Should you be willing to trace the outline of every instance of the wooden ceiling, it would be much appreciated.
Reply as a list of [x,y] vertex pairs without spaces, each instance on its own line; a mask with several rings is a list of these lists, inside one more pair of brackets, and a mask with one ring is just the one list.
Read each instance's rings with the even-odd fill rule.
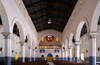
[[[39,32],[44,30],[51,29],[58,30],[56,31],[62,32],[71,14],[77,2],[77,0],[23,0],[24,3],[30,16],[32,20],[34,25],[35,25],[37,31]],[[48,19],[50,18],[52,23],[50,24],[48,24]]]

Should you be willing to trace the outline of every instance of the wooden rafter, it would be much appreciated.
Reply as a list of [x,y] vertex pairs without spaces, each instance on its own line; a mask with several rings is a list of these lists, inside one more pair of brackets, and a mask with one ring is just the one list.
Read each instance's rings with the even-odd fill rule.
[[[58,17],[58,18],[55,16],[51,18],[51,19],[63,21],[68,21],[61,18]],[[43,20],[47,19],[45,20],[49,19],[46,15],[46,18],[38,18],[31,20],[34,21],[38,21],[36,20],[40,21],[38,20]]]
[[[43,22],[45,23],[39,22],[41,23],[36,23],[35,26],[42,25],[44,26],[45,25],[49,23],[46,21]],[[55,24],[62,26],[66,25],[58,22],[57,24],[56,21],[54,21],[50,24],[53,25],[57,25]]]
[[32,4],[25,7],[27,8],[31,8],[43,6],[48,5],[54,5],[63,7],[72,8],[74,7],[71,7],[62,3],[58,4],[56,3],[52,3],[48,2],[48,4],[47,4],[35,5],[42,2],[46,2],[47,3],[46,1],[42,1],[40,2],[39,2],[35,4]]
[[66,14],[62,12],[58,12],[52,11],[46,11],[48,12],[36,13],[32,13],[28,14],[31,16],[34,15],[38,15],[48,13],[54,13],[63,15],[70,16],[69,14]]
[[[63,27],[61,27],[53,25],[44,25],[44,27],[51,27],[59,29],[63,29]],[[35,29],[39,29],[44,28],[40,26]]]

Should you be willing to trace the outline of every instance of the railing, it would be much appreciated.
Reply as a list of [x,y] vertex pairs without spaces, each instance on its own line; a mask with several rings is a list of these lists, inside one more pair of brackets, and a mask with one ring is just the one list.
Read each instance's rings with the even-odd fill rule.
[[61,47],[59,46],[39,46],[39,49],[61,49]]

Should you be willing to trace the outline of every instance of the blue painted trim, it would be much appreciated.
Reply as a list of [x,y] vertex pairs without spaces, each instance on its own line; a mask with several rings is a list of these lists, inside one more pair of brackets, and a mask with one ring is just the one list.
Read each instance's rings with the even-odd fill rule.
[[68,57],[68,61],[72,62],[72,58],[70,57]]
[[62,58],[62,60],[65,60],[65,58]]
[[100,62],[100,57],[96,57],[96,62]]
[[75,62],[80,62],[80,58],[79,57],[75,57]]
[[0,62],[4,62],[4,57],[0,57]]
[[68,61],[68,58],[65,58],[66,61]]
[[4,60],[4,65],[11,65],[11,57],[5,57]]
[[38,57],[34,58],[34,62],[36,60],[41,60],[41,57]]
[[85,57],[85,61],[89,61],[89,57]]
[[31,58],[27,58],[30,63],[32,61]]
[[25,57],[23,62],[23,57],[21,57],[21,62],[24,63],[25,63]]
[[61,60],[61,58],[58,59]]
[[95,65],[95,56],[89,56],[89,65]]
[[34,58],[32,58],[32,61],[36,61],[36,59]]

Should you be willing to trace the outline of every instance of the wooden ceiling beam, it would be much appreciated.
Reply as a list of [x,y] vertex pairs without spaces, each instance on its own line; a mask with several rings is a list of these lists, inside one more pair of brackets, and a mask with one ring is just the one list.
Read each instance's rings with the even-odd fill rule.
[[56,17],[55,17],[51,18],[51,19],[63,21],[68,21],[61,18],[57,17],[59,18]]
[[47,4],[39,4],[41,5],[37,5],[33,6],[35,5],[27,6],[25,7],[27,8],[33,8],[42,6],[49,5]]
[[64,15],[69,16],[71,15],[59,12],[51,11],[46,11],[48,12],[36,13],[32,13],[28,14],[31,16],[34,15],[38,15],[48,13],[54,13]]
[[[51,19],[63,21],[68,21],[61,18],[58,17],[58,18],[54,16],[54,17],[51,18]],[[36,20],[40,21],[39,20],[49,19],[46,15],[46,18],[41,18],[43,17],[34,19],[31,21],[38,21]]]
[[[51,25],[54,24],[65,26],[63,25],[66,25],[58,22],[56,24],[56,21],[52,21]],[[39,25],[43,24],[41,25],[45,25],[41,22],[39,23],[34,24],[35,26]],[[47,20],[43,20],[43,22],[48,24]]]
[[42,18],[33,19],[32,21],[36,21],[39,20],[37,21],[47,19],[49,18],[44,18],[40,17]]
[[57,23],[54,21],[51,23],[55,24],[64,26],[65,25],[58,22]]
[[39,26],[35,28],[38,29],[39,29],[46,26],[47,27],[52,27],[60,29],[64,29],[61,27],[49,24],[48,25],[44,24],[44,26]]
[[[26,8],[31,8],[43,6],[48,5],[54,5],[63,7],[72,8],[74,7],[71,7],[67,5],[66,5],[63,3],[58,3],[60,4],[54,3],[46,2],[47,1],[43,1],[30,5],[26,6]],[[42,3],[40,2],[44,2],[49,3],[47,4],[35,5],[40,3]]]

